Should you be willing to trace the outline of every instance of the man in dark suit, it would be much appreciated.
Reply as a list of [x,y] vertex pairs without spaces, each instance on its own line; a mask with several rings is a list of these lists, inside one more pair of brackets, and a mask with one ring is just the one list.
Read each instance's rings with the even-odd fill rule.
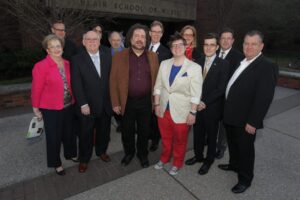
[[263,120],[267,112],[273,98],[275,88],[278,75],[278,67],[263,56],[261,52],[264,46],[262,33],[258,31],[250,31],[245,36],[243,46],[243,50],[245,57],[230,79],[226,88],[225,96],[226,98],[224,106],[224,117],[223,119],[227,134],[229,153],[229,164],[222,164],[218,166],[220,169],[228,171],[235,171],[238,175],[238,182],[232,189],[232,193],[243,193],[251,184],[253,177],[255,154],[254,143],[257,129],[263,128]]
[[[154,52],[156,53],[158,57],[159,63],[164,60],[168,59],[172,57],[172,55],[169,49],[160,43],[161,38],[163,35],[164,29],[163,24],[159,21],[153,21],[150,26],[150,29],[149,34],[151,38],[151,42],[149,46],[149,50]],[[160,139],[160,132],[158,127],[157,118],[155,114],[156,113],[152,113],[152,121],[151,125],[152,129],[150,135],[151,145],[149,149],[152,152],[157,150],[159,141]]]
[[[226,85],[228,78],[228,62],[224,60],[217,57],[216,52],[219,47],[217,43],[218,39],[216,34],[212,33],[208,33],[204,38],[204,43],[203,48],[205,56],[199,60],[199,64],[203,66],[203,76],[202,95],[197,114],[196,118],[196,122],[193,128],[194,142],[194,150],[195,156],[189,159],[185,163],[188,165],[192,165],[198,162],[204,162],[198,172],[200,175],[204,175],[209,171],[210,167],[214,161],[215,157],[216,149],[216,142],[219,125],[223,109],[223,102]],[[205,138],[207,138],[207,152],[205,160],[203,155],[205,142]]]
[[100,46],[100,37],[95,31],[89,31],[83,35],[83,44],[86,50],[80,52],[80,53],[73,57],[72,62],[72,87],[75,95],[77,107],[80,112],[80,123],[79,146],[79,157],[80,161],[79,168],[79,172],[86,172],[88,162],[91,158],[93,150],[94,128],[96,132],[95,143],[95,147],[96,155],[106,162],[110,161],[110,159],[106,152],[110,138],[110,125],[112,112],[109,91],[109,77],[111,65],[111,54],[109,49]]
[[71,61],[72,56],[74,56],[77,52],[77,48],[75,44],[70,40],[65,37],[66,35],[66,31],[64,22],[61,20],[56,20],[58,21],[53,21],[52,24],[51,28],[51,32],[60,38],[64,40],[64,45],[62,57],[67,60],[70,61]]
[[[227,60],[229,64],[229,71],[228,80],[239,65],[240,63],[244,58],[243,54],[239,51],[237,49],[233,48],[234,38],[234,32],[232,29],[228,28],[224,28],[220,33],[219,43],[220,47],[221,48],[217,51],[217,55],[219,58]],[[221,159],[224,155],[227,146],[225,129],[222,121],[221,120],[218,134],[217,145],[216,157],[217,159]]]

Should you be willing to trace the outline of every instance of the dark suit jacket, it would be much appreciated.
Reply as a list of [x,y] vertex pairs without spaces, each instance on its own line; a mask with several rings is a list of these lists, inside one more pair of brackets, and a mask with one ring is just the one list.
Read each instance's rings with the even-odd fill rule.
[[105,111],[108,115],[112,115],[112,109],[110,100],[109,89],[109,76],[111,68],[111,53],[109,49],[100,46],[99,52],[100,56],[101,68],[101,78],[99,76],[91,58],[86,50],[80,52],[72,58],[71,69],[71,75],[72,87],[75,95],[76,103],[80,108],[83,105],[88,104],[93,115],[101,115]]
[[[113,107],[120,106],[121,106],[121,111],[123,116],[124,113],[128,95],[129,73],[129,49],[124,49],[123,51],[116,53],[113,57],[112,64],[112,68],[110,76],[110,92],[112,104]],[[148,60],[150,67],[151,78],[152,92],[153,94],[153,88],[155,83],[158,70],[159,66],[158,58],[156,54],[147,50],[146,51]]]
[[[228,77],[230,80],[230,78],[233,74],[235,70],[239,67],[240,63],[244,58],[244,55],[239,51],[237,49],[231,48],[231,49],[228,53],[225,58],[225,60],[227,60],[229,64],[229,73]],[[219,58],[220,49],[217,51],[217,55]]]
[[[201,101],[202,101],[206,104],[206,108],[200,112],[201,115],[201,113],[205,116],[215,119],[220,119],[222,115],[223,110],[223,106],[224,96],[228,78],[228,73],[229,67],[228,62],[220,58],[216,57],[211,66],[203,82],[202,89],[202,94]],[[202,67],[202,72],[203,70],[205,61],[205,57],[203,55],[203,57],[197,61]]]
[[172,55],[169,49],[164,46],[161,44],[160,44],[156,52],[156,53],[158,57],[159,63],[160,63],[164,60],[168,59],[172,57]]
[[258,129],[263,127],[263,120],[267,112],[273,98],[275,88],[278,75],[278,68],[275,64],[271,62],[262,55],[261,55],[248,66],[240,75],[233,84],[230,89],[224,106],[224,123],[230,125],[238,127],[244,127],[247,123],[253,126]]
[[75,54],[76,56],[77,51],[77,47],[76,46],[71,40],[67,39],[65,39],[65,41],[62,57],[67,60],[70,61],[71,61],[72,58]]
[[200,49],[198,48],[194,48],[193,52],[192,53],[192,58],[195,63],[196,61],[201,59],[202,56],[203,58],[203,56]]

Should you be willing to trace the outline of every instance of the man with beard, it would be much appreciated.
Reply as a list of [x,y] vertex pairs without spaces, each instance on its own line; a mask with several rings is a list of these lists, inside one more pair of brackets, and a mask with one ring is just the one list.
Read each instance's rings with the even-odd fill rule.
[[[136,150],[135,146],[137,147],[137,156],[139,159],[142,167],[145,168],[149,166],[147,145],[149,136],[151,116],[152,106],[152,97],[153,89],[159,65],[157,55],[153,52],[146,50],[150,42],[149,31],[146,26],[139,24],[134,24],[128,31],[126,38],[126,42],[129,48],[118,53],[113,57],[112,66],[110,77],[110,92],[113,110],[117,114],[123,116],[122,127],[122,141],[125,155],[120,163],[124,166],[128,165],[134,157]],[[137,143],[135,144],[135,126],[137,123]]]

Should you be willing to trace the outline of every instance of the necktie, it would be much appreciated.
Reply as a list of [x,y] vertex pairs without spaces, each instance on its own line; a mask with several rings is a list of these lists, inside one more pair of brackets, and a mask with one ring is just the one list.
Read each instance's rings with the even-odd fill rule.
[[99,56],[97,55],[93,55],[92,58],[92,60],[97,71],[99,75],[100,76],[101,76],[100,65],[99,60]]
[[208,68],[210,64],[210,60],[207,58],[206,58],[203,72],[203,78],[204,80],[208,72]]
[[224,59],[225,52],[223,51],[221,51],[220,58]]
[[153,51],[153,47],[155,46],[151,45],[150,47],[150,51]]

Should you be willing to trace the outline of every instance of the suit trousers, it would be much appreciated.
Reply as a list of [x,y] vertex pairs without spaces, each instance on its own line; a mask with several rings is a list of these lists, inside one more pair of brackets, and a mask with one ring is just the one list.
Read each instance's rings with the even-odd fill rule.
[[101,154],[106,153],[110,139],[111,121],[111,116],[104,112],[101,113],[103,114],[97,115],[93,115],[93,114],[86,116],[82,114],[80,116],[80,123],[79,146],[79,158],[80,162],[87,163],[89,162],[92,156],[94,143],[94,129],[95,131],[95,151],[97,156],[100,156]]
[[250,186],[254,175],[254,168],[255,152],[254,145],[256,134],[252,135],[246,132],[244,127],[239,127],[228,125],[225,124],[225,126],[227,134],[227,138],[229,153],[229,164],[235,168],[238,169],[238,180],[239,182],[244,184]]
[[[149,95],[139,98],[134,98],[128,97],[122,121],[122,140],[124,151],[126,155],[134,155],[137,148],[137,155],[140,159],[147,157],[148,153],[148,142],[150,131],[150,126],[152,107],[151,99],[151,95]],[[137,130],[137,142],[135,142],[135,134]],[[137,124],[137,129],[136,127]]]
[[219,129],[217,139],[217,150],[219,150],[225,152],[225,151],[227,147],[227,140],[226,131],[222,120],[219,125]]
[[77,156],[77,149],[76,140],[74,141],[75,136],[73,134],[72,124],[73,116],[73,106],[69,106],[61,110],[40,109],[43,115],[46,138],[47,159],[47,163],[48,167],[58,167],[62,165],[60,155],[61,144],[63,144],[64,152],[65,159],[69,159]]
[[163,118],[158,117],[158,123],[161,134],[162,142],[162,152],[160,158],[160,159],[163,163],[167,163],[170,159],[173,152],[173,166],[176,166],[177,168],[181,168],[183,164],[186,151],[186,148],[188,140],[188,133],[190,126],[189,126],[185,123],[177,123],[177,124],[172,120],[169,109],[168,111],[167,109],[164,114]]
[[203,111],[199,112],[197,112],[196,121],[196,122],[193,127],[194,145],[194,151],[196,158],[201,159],[205,156],[203,156],[204,151],[205,141],[207,138],[207,152],[205,160],[209,163],[211,164],[214,162],[216,150],[217,135],[219,127],[219,120],[211,117],[208,116],[210,115],[205,115]]

